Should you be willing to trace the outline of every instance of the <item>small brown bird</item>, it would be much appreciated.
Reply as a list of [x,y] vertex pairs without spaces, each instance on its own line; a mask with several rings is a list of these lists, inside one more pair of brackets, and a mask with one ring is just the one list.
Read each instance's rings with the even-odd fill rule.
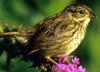
[[40,51],[43,56],[50,61],[54,63],[57,63],[50,57],[58,57],[68,55],[72,53],[76,48],[77,50],[77,48],[83,39],[85,35],[88,24],[90,22],[91,18],[95,17],[95,16],[92,11],[88,6],[81,4],[75,4],[71,5],[67,7],[62,11],[61,12],[47,18],[46,18],[42,21],[37,24],[35,28],[35,32],[34,35],[30,38],[27,44],[27,47],[28,45],[30,50],[27,53],[27,55],[29,55],[37,51]]

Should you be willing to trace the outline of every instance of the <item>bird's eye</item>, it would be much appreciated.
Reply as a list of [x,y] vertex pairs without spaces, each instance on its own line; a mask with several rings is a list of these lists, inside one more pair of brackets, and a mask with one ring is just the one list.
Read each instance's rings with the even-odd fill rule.
[[83,13],[82,9],[81,11],[79,11],[80,14],[84,14]]
[[78,13],[80,17],[84,17],[84,13],[83,10],[79,10]]

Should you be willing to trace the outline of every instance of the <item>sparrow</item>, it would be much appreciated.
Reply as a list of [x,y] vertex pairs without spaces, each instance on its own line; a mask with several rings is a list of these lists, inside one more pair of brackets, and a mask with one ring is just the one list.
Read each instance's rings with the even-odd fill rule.
[[67,6],[65,9],[58,13],[54,15],[48,17],[44,19],[35,25],[35,31],[26,44],[25,44],[24,48],[26,48],[26,52],[24,49],[24,55],[30,55],[34,54],[34,53],[39,51],[43,57],[49,61],[50,61],[55,64],[56,64],[58,63],[51,58],[54,57],[58,57],[58,58],[62,56],[70,55],[72,52],[76,50],[84,38],[85,36],[88,25],[91,19],[95,17],[95,16],[92,10],[87,6],[83,4],[74,4]]

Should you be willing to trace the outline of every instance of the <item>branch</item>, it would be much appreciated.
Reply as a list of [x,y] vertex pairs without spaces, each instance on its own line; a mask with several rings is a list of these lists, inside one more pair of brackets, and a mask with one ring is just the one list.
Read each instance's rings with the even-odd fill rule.
[[30,30],[19,32],[0,32],[0,37],[6,37],[11,36],[9,37],[18,36],[23,36],[21,37],[28,36],[32,36],[35,31],[34,29],[28,29]]

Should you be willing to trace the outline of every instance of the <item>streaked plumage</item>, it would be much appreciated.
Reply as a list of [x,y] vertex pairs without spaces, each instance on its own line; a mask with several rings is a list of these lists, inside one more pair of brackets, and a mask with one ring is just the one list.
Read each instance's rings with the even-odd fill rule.
[[47,18],[46,18],[40,22],[36,25],[36,31],[33,36],[29,39],[27,46],[30,50],[26,52],[26,54],[28,53],[30,54],[34,52],[34,50],[39,50],[44,56],[45,57],[57,57],[65,55],[68,55],[74,51],[79,45],[83,39],[85,35],[88,24],[91,18],[94,16],[91,9],[85,5],[79,4],[75,4],[71,5],[67,7],[62,11],[61,12]]

